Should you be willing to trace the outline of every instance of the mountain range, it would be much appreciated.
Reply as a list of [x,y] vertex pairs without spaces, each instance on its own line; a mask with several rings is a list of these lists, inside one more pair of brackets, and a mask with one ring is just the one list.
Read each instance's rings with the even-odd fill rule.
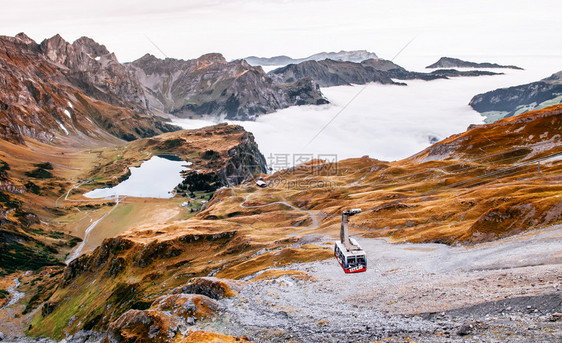
[[498,73],[477,70],[471,71],[460,71],[453,69],[440,69],[429,73],[411,72],[391,61],[380,59],[371,59],[365,60],[359,63],[326,59],[326,60],[317,61],[311,60],[289,65],[273,70],[268,73],[276,82],[293,82],[301,78],[310,78],[323,87],[357,84],[364,84],[372,82],[384,84],[389,84],[404,85],[404,83],[397,82],[393,80],[409,80],[418,79],[425,80],[446,79],[450,77],[467,76],[498,75]]
[[158,118],[147,114],[147,105],[143,96],[142,86],[135,80],[125,67],[118,63],[114,55],[106,52],[105,48],[86,38],[79,39],[73,44],[66,43],[61,37],[57,36],[38,44],[24,34],[19,34],[15,37],[0,37],[0,82],[2,89],[0,96],[0,137],[10,141],[23,143],[25,137],[47,142],[55,139],[75,137],[98,139],[102,136],[111,141],[113,136],[127,140],[173,131],[179,129]]
[[445,68],[480,68],[503,69],[510,69],[523,70],[523,68],[517,66],[511,65],[501,65],[494,63],[485,62],[481,63],[477,63],[463,60],[456,58],[446,57],[442,57],[436,62],[426,67],[426,68],[430,69]]
[[242,120],[251,120],[262,114],[295,105],[327,103],[316,84],[310,79],[296,80],[290,83],[277,84],[259,67],[253,67],[242,60],[228,62],[219,54],[211,54],[189,61],[171,59],[161,60],[149,55],[131,63],[123,64],[103,46],[84,36],[71,44],[57,35],[38,44],[22,33],[12,37],[0,36],[0,83],[4,87],[0,99],[0,137],[22,143],[25,136],[45,142],[58,138],[70,138],[84,135],[91,138],[107,134],[127,140],[156,135],[160,133],[177,130],[177,127],[167,124],[163,118],[170,114],[185,117],[224,118]]
[[303,58],[297,58],[295,59],[288,56],[263,57],[249,56],[244,58],[250,65],[259,66],[280,66],[300,63],[306,61],[319,61],[327,59],[338,61],[361,62],[370,59],[378,59],[378,57],[375,53],[364,50],[344,51],[343,50],[339,52],[322,52]]
[[539,81],[527,84],[494,90],[484,93],[476,95],[470,101],[469,105],[484,116],[487,122],[492,122],[499,119],[508,117],[529,111],[557,104],[562,103],[562,71],[561,71]]
[[[318,87],[376,82],[401,85],[396,80],[431,80],[457,76],[496,75],[487,71],[442,69],[429,73],[411,72],[389,61],[373,58],[357,62],[326,59],[303,61],[267,73],[243,60],[227,62],[221,54],[206,54],[195,60],[161,59],[148,55],[129,63],[122,63],[102,45],[84,36],[71,44],[57,35],[38,44],[24,34],[0,38],[0,305],[0,341],[89,343],[108,342],[194,342],[425,341],[486,340],[557,341],[559,333],[560,270],[559,266],[562,180],[562,104],[554,105],[466,129],[401,160],[387,162],[365,156],[336,161],[314,160],[268,175],[265,160],[252,133],[237,125],[220,124],[193,130],[182,130],[166,122],[170,116],[250,119],[286,106],[327,103]],[[172,199],[121,197],[90,199],[84,195],[91,190],[113,186],[129,178],[132,168],[156,156],[184,161],[183,181],[175,187]],[[362,208],[348,225],[368,253],[368,273],[346,275],[334,257],[333,240],[338,238],[344,209]],[[473,98],[472,106],[537,102],[546,94],[542,105],[558,101],[561,71],[543,81]],[[532,252],[528,243],[538,244]]]
[[207,54],[195,60],[180,60],[168,58],[163,61],[149,54],[127,65],[142,85],[146,96],[149,109],[156,113],[167,113],[180,117],[211,117],[235,120],[252,120],[261,115],[294,105],[327,103],[316,84],[312,80],[304,78],[283,85],[272,82],[271,78],[259,67],[253,67],[243,60],[227,62],[221,54]]

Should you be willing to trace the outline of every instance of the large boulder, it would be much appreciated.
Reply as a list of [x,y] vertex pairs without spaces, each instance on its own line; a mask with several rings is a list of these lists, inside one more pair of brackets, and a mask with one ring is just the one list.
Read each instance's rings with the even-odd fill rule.
[[154,301],[150,309],[171,313],[173,315],[181,317],[187,321],[187,323],[191,324],[195,322],[195,320],[209,317],[215,315],[218,309],[218,305],[216,301],[204,295],[194,294],[173,294],[160,297]]
[[197,277],[189,280],[188,283],[173,290],[171,294],[198,294],[206,296],[213,299],[221,299],[225,297],[230,297],[235,295],[240,291],[243,286],[244,282],[227,279],[223,279],[212,277]]
[[103,342],[120,342],[124,343],[141,342],[168,342],[172,341],[180,329],[181,321],[177,318],[160,311],[152,310],[140,311],[142,310],[129,310],[122,315],[114,322],[110,324],[107,331],[107,335]]

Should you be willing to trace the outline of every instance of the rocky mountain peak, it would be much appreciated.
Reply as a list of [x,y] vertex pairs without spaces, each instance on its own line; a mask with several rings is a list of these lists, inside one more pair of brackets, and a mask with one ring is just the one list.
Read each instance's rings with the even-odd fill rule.
[[158,59],[158,58],[153,55],[149,53],[147,53],[140,58],[134,61],[133,63],[148,63],[159,60]]
[[106,55],[110,53],[105,46],[98,43],[92,39],[88,37],[83,36],[75,41],[72,45],[76,50],[81,49],[92,57],[96,57]]
[[560,72],[555,73],[549,77],[544,79],[544,81],[555,84],[562,84],[562,71],[558,71]]
[[42,51],[51,61],[62,64],[66,62],[69,51],[73,49],[72,45],[67,42],[58,34],[50,38],[43,40],[40,45]]
[[223,55],[219,53],[211,53],[203,55],[197,59],[198,62],[204,64],[226,64],[227,62]]
[[36,44],[36,42],[24,33],[22,32],[18,34],[14,37],[23,43],[28,45],[31,44]]
[[361,64],[365,66],[371,66],[380,71],[401,70],[405,70],[404,68],[396,64],[391,61],[382,59],[367,59],[369,60],[362,61]]
[[247,69],[261,68],[261,66],[253,67],[255,66],[250,65],[247,61],[243,59],[238,59],[240,60],[235,60],[231,62],[235,63],[244,68]]

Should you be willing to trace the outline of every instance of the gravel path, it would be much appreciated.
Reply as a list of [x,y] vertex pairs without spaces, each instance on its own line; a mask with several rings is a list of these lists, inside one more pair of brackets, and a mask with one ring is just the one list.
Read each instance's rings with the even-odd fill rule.
[[368,272],[356,274],[344,274],[335,259],[289,266],[290,268],[308,272],[316,281],[303,281],[284,276],[276,280],[251,283],[235,298],[224,300],[225,313],[222,320],[209,324],[217,330],[247,336],[259,342],[295,340],[301,342],[340,342],[344,341],[365,342],[387,338],[398,340],[409,338],[425,341],[534,341],[557,342],[562,340],[561,320],[562,268],[562,226],[559,225],[472,247],[451,247],[439,244],[387,244],[384,240],[360,239],[360,243],[369,256]]
[[115,198],[116,200],[115,205],[107,212],[101,217],[93,222],[86,230],[84,234],[84,237],[81,243],[72,252],[67,258],[65,262],[67,265],[73,260],[80,256],[84,247],[87,243],[87,240],[90,233],[96,226],[97,224],[105,218],[118,206],[120,202],[121,196],[116,196]]

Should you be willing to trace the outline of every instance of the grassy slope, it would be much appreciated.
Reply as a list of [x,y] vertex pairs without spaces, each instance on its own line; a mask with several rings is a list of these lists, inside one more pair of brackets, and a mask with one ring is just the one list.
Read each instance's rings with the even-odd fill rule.
[[[87,199],[80,195],[90,189],[113,183],[122,176],[129,166],[137,166],[155,154],[175,154],[194,162],[193,168],[209,171],[226,160],[227,151],[238,144],[245,132],[237,127],[221,126],[217,128],[192,132],[176,132],[169,135],[136,141],[127,144],[114,138],[109,139],[76,141],[74,137],[63,138],[55,145],[41,143],[27,139],[23,145],[0,140],[0,159],[9,164],[8,178],[16,186],[23,189],[25,184],[31,180],[38,188],[37,194],[28,191],[22,194],[6,194],[4,198],[21,205],[21,212],[35,214],[38,222],[30,226],[18,219],[15,212],[8,213],[8,218],[16,224],[9,226],[3,225],[1,230],[8,230],[11,236],[22,234],[26,241],[3,247],[2,257],[10,258],[9,266],[3,263],[0,272],[5,273],[21,269],[38,268],[44,265],[60,265],[77,242],[91,222],[101,217],[113,206],[114,201]],[[91,232],[85,251],[92,249],[107,237],[114,236],[134,227],[190,218],[194,215],[189,209],[178,205],[188,199],[145,199],[127,198]],[[37,169],[37,165],[49,161],[53,168],[47,171],[53,176],[45,179],[26,176],[28,172]],[[25,284],[21,286],[29,290],[24,301],[36,305],[42,297],[37,297],[43,288],[37,286],[37,281],[31,285]],[[208,161],[201,157],[207,149],[214,149],[220,154],[220,158]],[[191,207],[200,208],[202,199],[209,199],[209,194],[196,193],[197,199],[191,201]],[[81,180],[88,180],[94,178],[94,183],[77,184]],[[221,132],[213,140],[213,131]],[[59,276],[54,276],[55,284]],[[0,209],[9,209],[3,205]],[[51,274],[44,274],[49,279]]]
[[[120,314],[105,309],[106,305],[119,306],[120,311],[141,306],[195,276],[213,274],[219,277],[240,279],[261,271],[293,263],[328,258],[331,254],[331,244],[307,244],[311,238],[307,234],[337,237],[341,211],[346,208],[361,208],[368,210],[354,217],[351,226],[352,233],[369,237],[388,237],[391,241],[442,242],[449,244],[471,244],[498,238],[560,222],[562,211],[559,196],[562,192],[562,162],[558,159],[542,162],[540,174],[535,163],[504,171],[517,164],[562,151],[561,138],[562,125],[561,106],[506,119],[485,127],[477,127],[462,134],[453,136],[407,159],[390,163],[365,158],[340,161],[337,165],[326,165],[317,161],[293,170],[264,177],[272,184],[263,190],[250,183],[217,192],[205,210],[190,219],[168,224],[141,226],[103,244],[107,247],[98,249],[68,270],[64,282],[49,300],[53,311],[49,314],[36,316],[29,334],[61,337],[64,331],[73,332],[87,323],[100,330]],[[91,283],[97,285],[95,299],[81,303],[79,299],[89,295]],[[136,296],[132,299],[118,297],[124,289],[133,289]],[[72,326],[65,326],[73,313],[79,318]],[[125,247],[115,250],[108,247],[127,242]],[[212,236],[231,231],[233,236]],[[194,236],[209,238],[195,241]],[[111,272],[117,265],[119,270],[117,274]],[[320,225],[314,227],[314,216]]]

